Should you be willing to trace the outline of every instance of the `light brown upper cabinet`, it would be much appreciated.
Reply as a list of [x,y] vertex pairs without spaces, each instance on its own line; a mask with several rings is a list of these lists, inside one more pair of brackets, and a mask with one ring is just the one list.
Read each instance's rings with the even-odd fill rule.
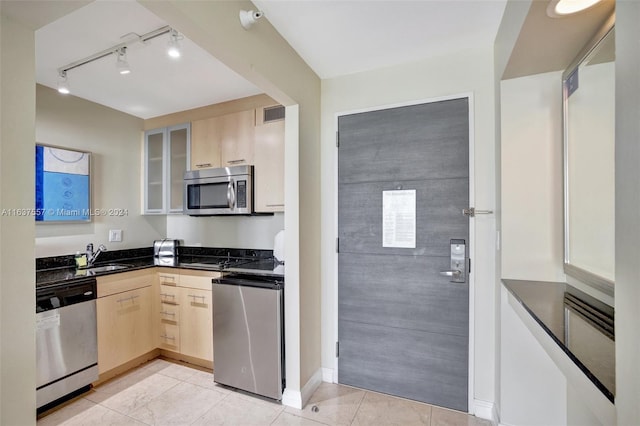
[[254,145],[254,180],[255,212],[284,212],[284,133],[285,127],[284,106],[277,105],[256,109]]
[[220,167],[220,145],[222,129],[222,117],[214,117],[212,118],[199,120],[191,122],[191,170],[206,168]]
[[253,111],[249,110],[223,116],[223,132],[221,142],[221,157],[222,167],[226,167],[238,165],[249,165],[253,164],[254,158],[254,149],[253,145],[255,120]]
[[253,164],[254,152],[253,148],[254,128],[255,120],[253,111],[242,111],[202,120],[193,121],[191,131],[191,170],[207,168],[224,167]]

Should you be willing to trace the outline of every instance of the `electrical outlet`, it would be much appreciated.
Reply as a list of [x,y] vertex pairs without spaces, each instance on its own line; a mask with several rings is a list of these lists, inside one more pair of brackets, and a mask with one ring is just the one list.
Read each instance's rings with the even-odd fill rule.
[[111,229],[113,230],[109,230],[109,242],[121,242],[122,240],[122,230],[118,229]]

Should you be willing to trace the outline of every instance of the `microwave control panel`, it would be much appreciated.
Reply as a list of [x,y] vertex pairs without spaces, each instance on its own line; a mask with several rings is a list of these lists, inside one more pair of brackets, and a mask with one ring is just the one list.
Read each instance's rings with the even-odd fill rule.
[[244,180],[242,180],[237,182],[237,202],[236,207],[239,208],[246,208],[247,206],[247,198],[246,183],[248,183]]

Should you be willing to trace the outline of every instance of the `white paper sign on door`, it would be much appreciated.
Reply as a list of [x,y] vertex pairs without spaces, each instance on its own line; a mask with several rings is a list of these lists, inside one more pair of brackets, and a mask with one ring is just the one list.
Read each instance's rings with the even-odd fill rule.
[[412,248],[416,248],[416,190],[391,190],[389,191],[383,191],[383,215],[382,219],[383,225],[383,247]]

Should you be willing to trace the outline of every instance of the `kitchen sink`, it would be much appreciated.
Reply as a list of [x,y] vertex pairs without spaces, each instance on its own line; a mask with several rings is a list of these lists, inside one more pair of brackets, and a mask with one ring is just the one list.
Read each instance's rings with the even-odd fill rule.
[[91,267],[86,269],[89,275],[98,273],[115,271],[130,268],[131,266],[132,265],[114,264],[107,264],[109,265],[104,265]]

